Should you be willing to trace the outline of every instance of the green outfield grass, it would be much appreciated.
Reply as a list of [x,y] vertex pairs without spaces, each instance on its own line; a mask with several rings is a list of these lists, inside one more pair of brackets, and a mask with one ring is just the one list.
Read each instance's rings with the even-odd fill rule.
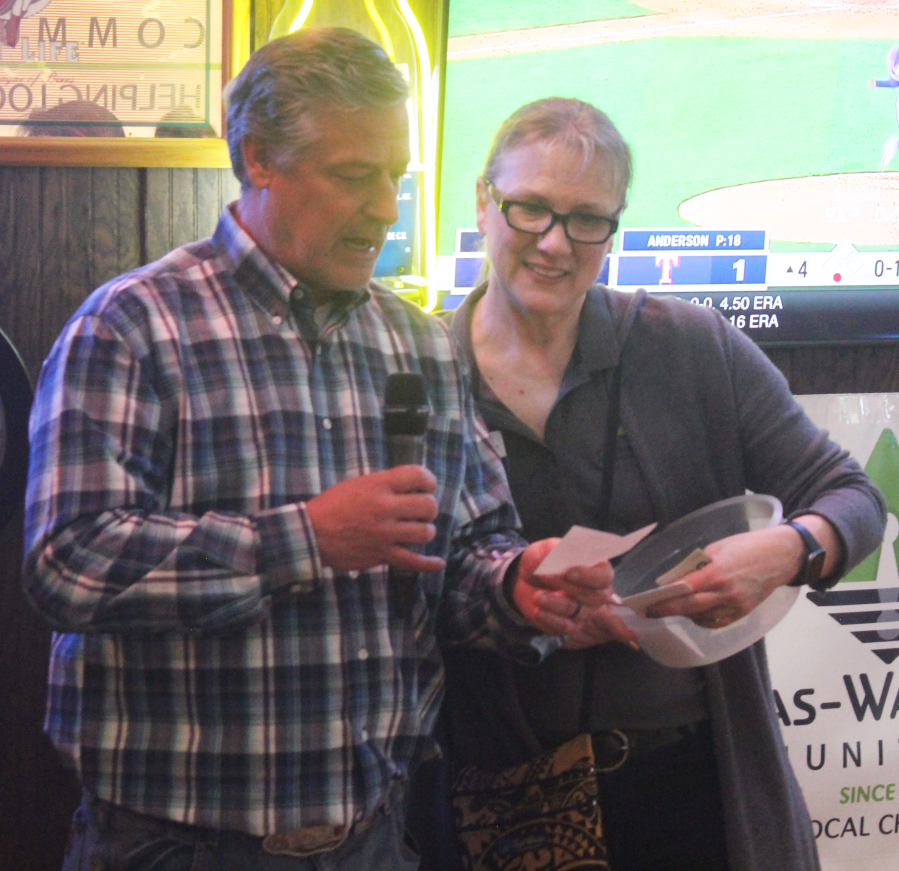
[[448,31],[450,36],[457,36],[517,29],[522,29],[609,19],[631,17],[649,14],[648,10],[626,0],[567,0],[563,5],[542,0],[480,0],[476,3],[469,0],[453,0],[450,5]]
[[681,201],[708,190],[752,181],[844,172],[877,171],[883,140],[896,131],[896,90],[869,88],[868,78],[886,78],[885,57],[894,40],[799,40],[720,38],[664,38],[449,63],[447,72],[439,235],[440,253],[452,253],[456,227],[474,227],[474,185],[496,127],[512,110],[530,100],[552,94],[586,99],[608,112],[635,150],[636,176],[624,225],[686,226],[676,213]]

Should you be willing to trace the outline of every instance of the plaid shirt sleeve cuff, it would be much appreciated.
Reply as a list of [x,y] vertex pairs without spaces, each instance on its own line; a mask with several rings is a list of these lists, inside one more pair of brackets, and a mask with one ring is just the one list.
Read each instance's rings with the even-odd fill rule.
[[323,572],[315,536],[305,504],[301,502],[287,505],[256,515],[255,522],[260,544],[260,565],[263,593],[268,594],[284,587],[295,587],[297,593],[309,592],[323,576]]
[[529,621],[523,616],[514,600],[514,591],[517,579],[518,567],[520,563],[522,554],[518,553],[499,571],[502,578],[501,584],[497,585],[492,588],[495,592],[495,604],[504,621],[510,624],[526,627],[531,627]]
[[499,645],[506,655],[524,664],[537,664],[561,647],[562,639],[540,633],[528,619],[522,615],[512,597],[517,570],[521,554],[511,555],[496,571],[495,580],[488,588],[495,618],[502,629],[503,642]]

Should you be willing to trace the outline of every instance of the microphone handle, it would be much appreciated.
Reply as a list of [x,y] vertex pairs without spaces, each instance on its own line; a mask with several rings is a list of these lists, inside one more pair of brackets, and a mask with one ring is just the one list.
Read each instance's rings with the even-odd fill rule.
[[393,434],[387,436],[389,459],[392,467],[410,464],[421,465],[424,454],[424,436],[420,434]]
[[[389,567],[388,574],[388,595],[394,611],[399,618],[404,619],[410,614],[418,595],[419,582],[417,573]],[[391,466],[411,464],[421,465],[424,453],[424,435],[393,434],[387,437],[389,454]]]

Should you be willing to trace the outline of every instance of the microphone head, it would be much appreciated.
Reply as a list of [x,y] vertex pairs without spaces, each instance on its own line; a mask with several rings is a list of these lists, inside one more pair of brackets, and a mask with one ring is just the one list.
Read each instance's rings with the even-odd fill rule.
[[419,373],[405,372],[400,372],[388,375],[385,391],[385,405],[406,407],[427,405],[428,401],[423,377]]
[[388,376],[385,391],[385,402],[384,413],[386,435],[424,435],[430,411],[423,377],[417,373],[394,373]]

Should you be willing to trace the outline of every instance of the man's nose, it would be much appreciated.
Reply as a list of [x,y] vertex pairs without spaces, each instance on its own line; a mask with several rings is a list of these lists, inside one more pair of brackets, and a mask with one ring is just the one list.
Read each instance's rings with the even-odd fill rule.
[[399,186],[399,182],[388,176],[384,176],[378,183],[373,191],[366,205],[366,214],[376,219],[385,226],[392,226],[399,218],[397,199]]

